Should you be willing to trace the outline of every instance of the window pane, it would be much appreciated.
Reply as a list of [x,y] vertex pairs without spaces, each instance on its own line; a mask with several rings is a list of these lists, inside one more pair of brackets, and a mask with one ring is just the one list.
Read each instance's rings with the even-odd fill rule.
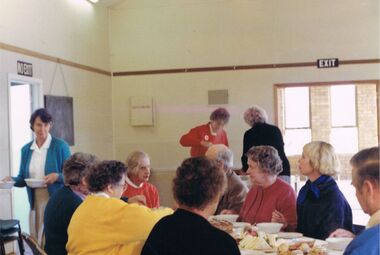
[[311,129],[293,129],[289,130],[285,130],[284,141],[285,145],[285,149],[286,155],[290,156],[293,155],[301,155],[302,153],[302,149],[305,144],[311,141]]
[[310,127],[309,114],[309,87],[298,87],[296,88],[285,88],[284,95],[284,99],[285,121],[285,128],[306,128]]
[[358,131],[356,127],[350,127],[346,128],[333,128],[331,129],[330,138],[330,142],[334,147],[335,148],[337,153],[356,153],[358,150]]
[[330,90],[331,96],[331,118],[333,127],[346,126],[356,126],[356,116],[355,93],[355,85],[345,85],[343,86],[331,86]]

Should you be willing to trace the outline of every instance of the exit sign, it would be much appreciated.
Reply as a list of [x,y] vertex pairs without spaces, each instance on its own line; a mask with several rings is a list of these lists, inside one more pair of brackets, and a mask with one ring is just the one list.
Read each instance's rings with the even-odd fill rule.
[[320,68],[331,68],[338,67],[339,65],[339,59],[337,58],[333,58],[329,59],[318,59],[317,62],[317,67]]
[[33,75],[33,67],[31,63],[29,63],[21,61],[17,61],[17,73],[20,75],[28,76],[32,77]]

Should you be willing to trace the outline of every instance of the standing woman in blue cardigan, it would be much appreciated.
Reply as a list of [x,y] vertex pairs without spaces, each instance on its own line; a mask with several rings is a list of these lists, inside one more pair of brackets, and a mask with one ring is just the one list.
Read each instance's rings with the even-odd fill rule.
[[24,146],[21,150],[21,159],[19,173],[17,177],[5,177],[3,181],[9,181],[13,179],[16,187],[26,187],[25,179],[30,178],[42,179],[46,186],[39,188],[33,188],[27,187],[27,192],[31,210],[29,216],[29,220],[30,234],[37,240],[43,221],[44,210],[49,197],[58,189],[63,186],[63,179],[62,170],[64,161],[71,156],[69,146],[65,141],[52,136],[49,132],[52,126],[52,117],[46,109],[41,108],[37,110],[31,115],[30,122],[30,127],[34,133],[35,139]]

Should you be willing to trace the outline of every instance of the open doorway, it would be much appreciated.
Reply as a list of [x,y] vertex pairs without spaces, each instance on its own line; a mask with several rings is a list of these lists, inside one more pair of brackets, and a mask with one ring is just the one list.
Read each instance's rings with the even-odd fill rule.
[[[9,74],[8,79],[9,113],[10,147],[10,154],[11,176],[17,176],[19,172],[21,153],[21,148],[33,139],[33,134],[30,128],[29,119],[33,111],[38,108],[43,107],[42,94],[42,80]],[[14,188],[12,192],[12,211],[13,217],[20,220],[22,230],[29,233],[29,204],[25,188]]]

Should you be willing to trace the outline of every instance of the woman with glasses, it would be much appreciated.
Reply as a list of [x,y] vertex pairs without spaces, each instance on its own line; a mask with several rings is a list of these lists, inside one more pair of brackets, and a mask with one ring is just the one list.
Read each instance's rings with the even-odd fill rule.
[[107,254],[111,255],[115,254],[124,254],[135,255],[139,254],[144,243],[155,223],[164,216],[172,213],[171,209],[152,210],[144,206],[126,203],[119,198],[127,187],[126,177],[127,167],[121,162],[112,160],[110,161],[102,161],[91,170],[86,179],[89,189],[92,194],[86,197],[82,204],[76,210],[70,222],[68,230],[68,241],[66,248],[69,254]]

